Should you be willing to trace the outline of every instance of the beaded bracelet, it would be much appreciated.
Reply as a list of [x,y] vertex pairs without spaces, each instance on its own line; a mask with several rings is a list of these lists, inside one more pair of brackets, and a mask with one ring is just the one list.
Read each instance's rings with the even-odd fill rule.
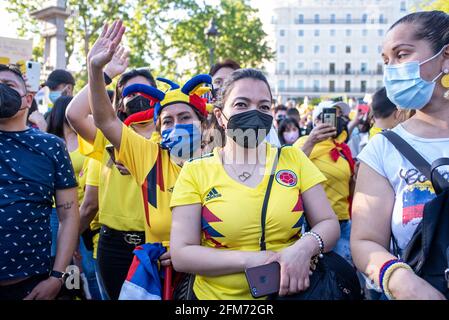
[[397,269],[404,268],[409,270],[413,272],[413,269],[407,264],[403,262],[395,262],[389,266],[385,272],[382,283],[383,291],[388,299],[391,300],[395,300],[395,299],[388,287],[389,281],[393,272],[397,270]]
[[391,259],[384,263],[380,269],[379,274],[379,285],[382,291],[384,291],[383,284],[382,286],[384,275],[387,269],[393,264],[397,262],[401,262],[401,260],[397,259]]
[[319,245],[319,257],[321,258],[323,257],[324,247],[324,243],[320,235],[315,232],[311,231],[303,233],[303,236],[310,235],[314,237],[317,241]]

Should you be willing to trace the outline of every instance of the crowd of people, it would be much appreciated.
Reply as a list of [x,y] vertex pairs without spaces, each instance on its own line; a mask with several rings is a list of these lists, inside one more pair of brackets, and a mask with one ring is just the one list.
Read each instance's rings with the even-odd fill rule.
[[[255,298],[244,274],[249,269],[276,262],[280,265],[279,290],[268,299],[302,300],[310,288],[319,264],[332,259],[337,266],[335,272],[341,276],[355,275],[364,299],[445,299],[449,296],[427,280],[402,258],[420,223],[427,203],[440,196],[431,180],[390,142],[386,132],[393,133],[414,149],[430,164],[439,159],[449,157],[449,15],[438,11],[412,13],[396,22],[386,34],[382,54],[385,66],[384,87],[373,94],[370,101],[335,99],[322,99],[316,106],[306,102],[276,104],[264,72],[244,67],[230,59],[215,64],[208,74],[199,74],[182,84],[176,79],[154,78],[149,68],[128,69],[129,53],[121,44],[125,29],[120,19],[105,27],[87,55],[88,84],[76,93],[74,89],[76,81],[67,70],[53,70],[44,85],[49,88],[52,105],[47,113],[41,115],[25,78],[16,66],[0,65],[0,266],[0,300],[81,299],[105,300],[140,299],[240,300]],[[437,170],[443,178],[441,189],[448,190],[449,162]],[[68,288],[69,278],[80,274],[82,288]],[[133,281],[141,265],[145,265],[142,279]],[[325,113],[333,109],[334,122],[328,122]],[[344,258],[337,261],[329,252]]]

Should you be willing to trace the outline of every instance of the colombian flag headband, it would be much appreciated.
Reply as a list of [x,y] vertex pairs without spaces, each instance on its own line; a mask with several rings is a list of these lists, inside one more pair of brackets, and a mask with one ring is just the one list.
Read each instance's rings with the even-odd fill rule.
[[154,118],[155,123],[163,108],[172,104],[179,103],[184,103],[195,109],[201,114],[206,117],[212,110],[213,106],[207,103],[207,99],[200,97],[211,90],[210,86],[205,88],[204,84],[212,85],[212,78],[206,74],[201,74],[194,77],[184,84],[182,88],[177,84],[167,79],[161,78],[156,79],[170,85],[170,89],[165,93],[154,87],[142,84],[134,84],[124,89],[122,96],[125,97],[134,93],[142,96],[150,100],[152,106],[154,106],[154,111],[152,109],[132,115],[133,119],[126,119],[125,122],[131,123],[144,122],[148,121],[150,116]]

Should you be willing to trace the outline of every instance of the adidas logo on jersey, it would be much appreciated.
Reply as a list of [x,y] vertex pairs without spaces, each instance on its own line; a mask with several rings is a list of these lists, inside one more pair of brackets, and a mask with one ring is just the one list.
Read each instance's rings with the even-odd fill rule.
[[216,198],[221,197],[223,196],[219,193],[218,192],[215,188],[212,188],[207,195],[206,200],[204,201],[209,201]]

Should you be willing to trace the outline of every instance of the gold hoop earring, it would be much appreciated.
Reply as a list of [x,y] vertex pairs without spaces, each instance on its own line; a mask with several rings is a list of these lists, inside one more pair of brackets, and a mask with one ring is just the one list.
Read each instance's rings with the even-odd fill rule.
[[444,98],[448,100],[449,100],[449,69],[444,69],[443,74],[444,72],[444,75],[441,80],[441,85],[444,87],[442,88],[448,89],[444,94]]

